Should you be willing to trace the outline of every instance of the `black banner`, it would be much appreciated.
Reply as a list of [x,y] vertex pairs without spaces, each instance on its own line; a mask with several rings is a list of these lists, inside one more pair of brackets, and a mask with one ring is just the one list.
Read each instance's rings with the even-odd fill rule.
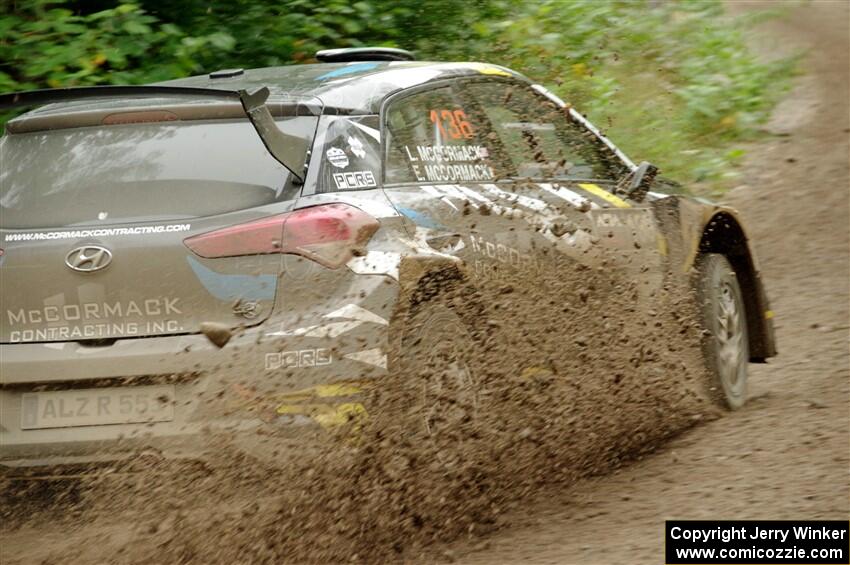
[[680,520],[665,522],[665,562],[669,565],[732,564],[799,564],[826,565],[850,563],[850,523],[845,521],[701,521]]

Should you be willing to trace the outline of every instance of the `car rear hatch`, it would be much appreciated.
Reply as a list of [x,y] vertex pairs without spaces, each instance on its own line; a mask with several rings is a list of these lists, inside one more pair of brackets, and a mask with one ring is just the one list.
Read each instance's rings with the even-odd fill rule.
[[[247,241],[245,255],[206,258],[192,252],[183,241],[190,237],[283,213],[291,208],[301,185],[292,173],[272,156],[238,102],[149,97],[126,100],[105,99],[50,106],[12,121],[0,143],[0,337],[2,343],[70,341],[110,341],[121,338],[196,333],[203,322],[217,322],[230,326],[259,324],[272,311],[282,256],[269,247]],[[271,105],[279,132],[309,148],[320,111],[305,111],[306,105]]]

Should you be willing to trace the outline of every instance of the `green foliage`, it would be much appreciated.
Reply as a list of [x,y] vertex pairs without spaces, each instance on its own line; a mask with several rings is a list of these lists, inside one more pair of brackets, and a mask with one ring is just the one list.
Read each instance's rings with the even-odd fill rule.
[[163,23],[136,4],[124,3],[112,8],[81,15],[70,9],[69,3],[46,0],[21,0],[13,10],[0,17],[0,91],[52,87],[101,84],[136,84],[177,77],[203,71],[203,61],[215,53],[224,53],[233,49],[235,43],[230,35],[222,32],[190,36],[173,24]]
[[744,46],[749,22],[724,16],[721,2],[705,0],[477,0],[471,3],[454,0],[252,0],[137,0],[133,3],[110,0],[17,0],[0,13],[0,91],[78,85],[144,83],[211,71],[218,68],[271,66],[309,61],[317,49],[347,46],[384,45],[415,49],[422,59],[488,61],[514,68],[543,83],[584,112],[634,158],[654,161],[668,175],[687,183],[703,181],[723,187],[742,154],[732,144],[752,137],[787,85],[792,62],[760,63]]
[[746,34],[752,23],[749,19],[732,19],[724,14],[721,2],[684,0],[662,2],[613,0],[545,0],[531,3],[511,3],[510,18],[476,24],[477,39],[464,44],[463,56],[484,59],[520,70],[542,82],[585,113],[635,159],[653,161],[662,168],[663,174],[690,184],[703,181],[711,189],[727,187],[735,174],[734,165],[741,161],[741,149],[730,149],[731,143],[752,138],[786,88],[795,61],[787,59],[767,64],[758,61],[745,45]]

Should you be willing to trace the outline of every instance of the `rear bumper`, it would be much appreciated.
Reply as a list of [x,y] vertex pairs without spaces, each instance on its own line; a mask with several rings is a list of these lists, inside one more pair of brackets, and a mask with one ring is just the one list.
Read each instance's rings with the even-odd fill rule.
[[[275,318],[233,337],[223,349],[216,348],[203,334],[120,340],[107,347],[87,347],[74,342],[0,345],[0,467],[15,468],[91,463],[128,458],[142,451],[152,451],[166,458],[203,458],[212,445],[226,436],[241,447],[254,449],[264,436],[296,442],[363,411],[358,392],[385,374],[389,319],[399,289],[393,281],[381,276],[358,276],[348,273],[344,296],[329,297],[319,304],[292,296],[287,319]],[[22,398],[25,393],[106,387],[124,387],[168,383],[174,387],[174,415],[172,421],[151,423],[94,425],[40,429],[22,429]]]
[[234,348],[242,348],[256,340],[262,331],[262,327],[249,330],[242,336],[231,341],[226,348],[219,350],[204,335],[184,335],[118,340],[113,345],[101,347],[88,347],[76,342],[6,344],[0,345],[0,357],[2,365],[0,385],[13,386],[31,383],[48,383],[168,374],[211,370],[233,356]]
[[22,437],[25,443],[3,446],[3,454],[0,460],[0,477],[14,478],[39,477],[47,472],[52,477],[72,476],[104,466],[127,463],[127,469],[139,469],[134,463],[161,460],[182,460],[206,462],[227,461],[234,451],[269,462],[269,455],[296,449],[303,451],[321,443],[328,431],[310,417],[304,416],[297,420],[289,419],[285,422],[263,421],[259,418],[238,420],[216,420],[178,425],[167,422],[140,432],[137,426],[101,426],[86,428],[67,428],[59,435],[56,430],[27,430]]

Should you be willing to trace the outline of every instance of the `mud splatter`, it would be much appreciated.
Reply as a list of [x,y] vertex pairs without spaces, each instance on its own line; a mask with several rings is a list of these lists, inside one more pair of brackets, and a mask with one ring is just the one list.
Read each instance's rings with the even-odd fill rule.
[[[279,446],[274,456],[258,457],[218,437],[208,439],[211,459],[201,466],[147,461],[143,470],[120,467],[82,482],[80,503],[73,505],[78,521],[104,524],[100,534],[84,536],[79,547],[94,547],[119,523],[121,544],[108,559],[137,562],[382,562],[399,559],[428,559],[431,545],[489,533],[503,525],[503,515],[544,484],[569,484],[581,477],[606,472],[713,413],[702,392],[705,383],[690,290],[666,288],[642,303],[634,281],[620,280],[601,269],[576,266],[570,269],[540,267],[532,278],[523,272],[495,272],[488,281],[460,282],[472,276],[457,270],[440,274],[395,316],[404,322],[390,356],[391,376],[367,390],[358,400],[369,414],[295,445],[277,442],[273,430],[262,445]],[[49,555],[47,562],[85,561],[89,555],[83,549]]]

